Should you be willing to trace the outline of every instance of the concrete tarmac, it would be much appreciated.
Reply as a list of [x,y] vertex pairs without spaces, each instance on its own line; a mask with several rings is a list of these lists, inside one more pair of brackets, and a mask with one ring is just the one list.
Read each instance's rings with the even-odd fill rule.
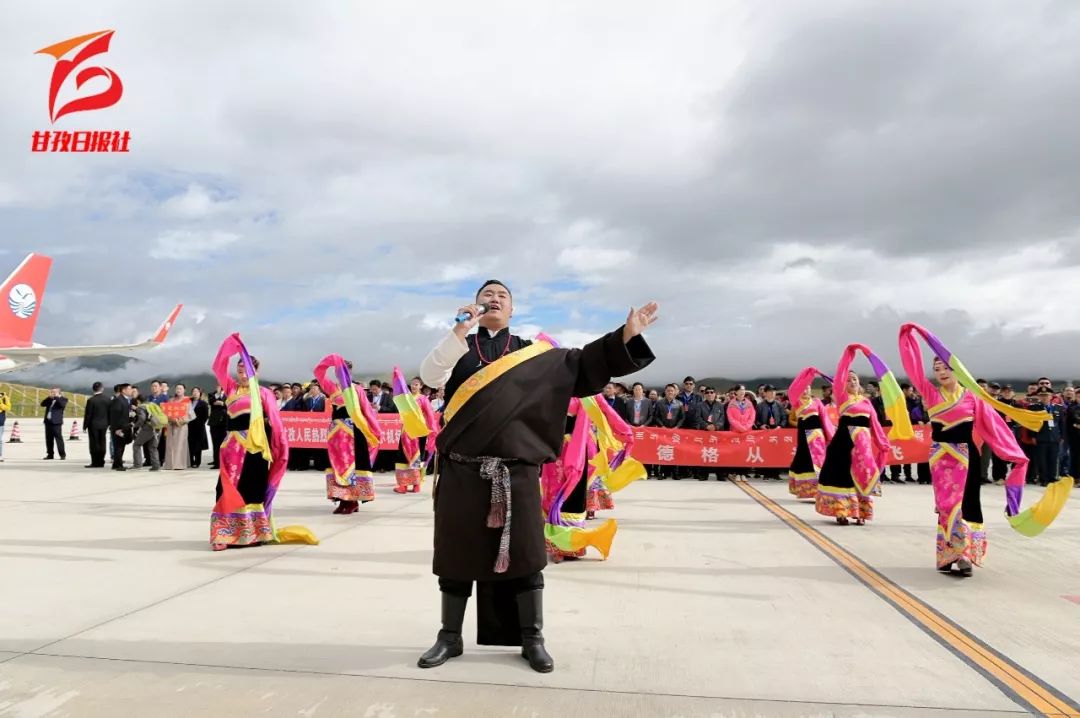
[[[304,524],[322,539],[319,546],[278,545],[213,553],[207,544],[215,471],[121,472],[87,469],[87,441],[69,443],[67,461],[45,461],[40,422],[21,422],[24,444],[5,444],[0,487],[0,716],[273,716],[394,718],[400,716],[907,716],[1080,715],[1080,500],[1074,498],[1054,526],[1035,540],[1018,535],[1004,521],[1004,489],[984,486],[983,501],[989,533],[988,564],[969,579],[940,574],[933,567],[935,519],[930,486],[887,486],[868,527],[838,527],[788,495],[785,483],[753,481],[747,491],[729,482],[639,481],[616,496],[619,529],[611,556],[548,566],[545,633],[557,670],[548,676],[534,673],[513,649],[477,648],[472,612],[466,620],[466,654],[435,670],[414,665],[438,630],[439,596],[430,570],[432,522],[430,481],[421,496],[392,494],[393,476],[377,476],[377,499],[350,516],[333,516],[319,473],[287,474],[275,503],[277,525]],[[966,640],[971,649],[957,650],[911,618],[919,611]],[[858,561],[891,588],[872,589],[853,567]],[[993,677],[1010,670],[1028,689]],[[1055,712],[1032,709],[1041,699],[1062,707]],[[830,554],[806,536],[827,538]],[[781,519],[769,504],[789,513],[795,521]]]

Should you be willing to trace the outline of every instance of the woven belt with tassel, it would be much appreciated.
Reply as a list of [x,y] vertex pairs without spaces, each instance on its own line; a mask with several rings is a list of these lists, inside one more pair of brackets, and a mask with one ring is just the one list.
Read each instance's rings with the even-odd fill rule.
[[487,528],[502,528],[497,558],[493,569],[495,573],[504,573],[509,569],[510,557],[509,552],[512,515],[510,472],[506,463],[515,461],[496,457],[469,457],[450,452],[449,458],[457,462],[471,464],[479,464],[480,478],[492,482],[490,507],[486,522]]

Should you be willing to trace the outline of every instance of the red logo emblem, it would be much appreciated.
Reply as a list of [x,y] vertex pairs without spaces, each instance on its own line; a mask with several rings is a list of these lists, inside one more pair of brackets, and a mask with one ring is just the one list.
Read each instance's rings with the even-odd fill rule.
[[[119,76],[109,68],[93,66],[83,68],[75,76],[76,89],[80,88],[88,81],[97,77],[107,77],[110,82],[109,87],[96,94],[71,100],[57,110],[56,101],[60,88],[71,73],[87,60],[108,51],[114,31],[106,30],[69,39],[39,50],[34,54],[45,54],[53,56],[57,61],[53,71],[49,92],[49,111],[50,119],[53,123],[62,116],[76,112],[103,109],[116,104],[122,96],[123,86]],[[77,48],[82,48],[70,59],[63,58]]]

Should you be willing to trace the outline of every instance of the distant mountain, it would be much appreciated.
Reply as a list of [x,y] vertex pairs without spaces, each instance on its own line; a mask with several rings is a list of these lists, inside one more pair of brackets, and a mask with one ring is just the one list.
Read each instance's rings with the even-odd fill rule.
[[213,391],[217,385],[217,381],[213,374],[209,373],[187,374],[166,372],[143,378],[139,380],[132,381],[144,395],[148,393],[151,382],[157,380],[165,380],[172,388],[178,383],[184,383],[189,395],[193,387],[200,387],[205,392]]
[[82,357],[66,360],[75,363],[73,368],[80,369],[93,370],[107,373],[135,367],[145,363],[144,361],[133,357],[116,354],[109,354],[100,356]]
[[58,386],[64,391],[88,393],[90,383],[100,378],[123,371],[139,371],[138,367],[146,362],[132,357],[115,354],[98,356],[62,359],[16,370],[7,375],[13,380],[23,384],[38,386]]

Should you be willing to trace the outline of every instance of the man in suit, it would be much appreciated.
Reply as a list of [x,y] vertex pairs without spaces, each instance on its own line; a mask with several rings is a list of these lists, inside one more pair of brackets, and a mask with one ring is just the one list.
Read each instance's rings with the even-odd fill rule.
[[48,460],[54,459],[54,443],[61,460],[66,460],[66,453],[63,435],[64,412],[68,402],[67,398],[62,396],[58,387],[53,387],[50,391],[49,396],[40,403],[45,410],[44,420],[47,454],[43,459]]
[[379,413],[396,413],[397,409],[393,403],[392,395],[388,392],[384,391],[383,385],[377,380],[372,380],[369,384],[368,396],[373,408]]
[[[623,407],[624,414],[623,418],[630,425],[634,427],[649,426],[652,422],[655,402],[646,395],[644,385],[640,382],[635,382],[632,387],[630,395],[625,401]],[[658,471],[658,467],[654,465],[646,465],[647,477],[655,476]]]
[[[686,419],[686,410],[677,397],[678,387],[674,384],[668,384],[665,388],[664,397],[654,404],[654,411],[652,419],[652,425],[667,429],[678,429],[683,427]],[[669,476],[678,481],[681,477],[677,466],[671,465],[661,465],[658,478],[662,479]]]
[[638,382],[633,385],[631,396],[625,403],[624,409],[626,421],[632,426],[647,426],[651,424],[654,410],[654,402],[646,396],[643,384]]
[[[761,399],[756,410],[755,429],[770,431],[782,428],[787,425],[787,414],[781,403],[777,400],[775,387],[768,385],[763,385]],[[762,469],[763,478],[781,481],[781,469]]]
[[618,395],[618,391],[615,383],[609,382],[602,391],[602,395],[610,407],[621,417],[625,418],[625,400]]
[[279,394],[278,405],[280,410],[285,410],[285,406],[289,404],[293,397],[292,385],[288,383],[284,383],[277,391]]
[[321,391],[321,387],[317,381],[313,381],[309,388],[307,403],[307,410],[317,413],[325,411],[325,397]]
[[127,471],[123,464],[123,455],[127,444],[131,443],[132,437],[132,412],[130,402],[130,384],[116,384],[114,397],[110,403],[108,415],[109,419],[109,429],[113,436],[114,452],[112,469],[118,471]]
[[[694,404],[689,412],[685,426],[688,428],[705,431],[721,431],[726,429],[726,406],[718,399],[717,390],[712,387],[705,387],[703,400]],[[701,481],[707,481],[710,473],[716,473],[717,480],[724,480],[727,473],[718,467],[711,468],[707,466],[693,468],[691,474]]]
[[307,411],[306,402],[304,396],[303,387],[298,383],[291,384],[291,397],[282,407],[282,411]]
[[103,394],[103,385],[100,381],[94,383],[92,388],[93,394],[87,401],[84,417],[84,429],[89,435],[90,464],[85,468],[104,468],[109,424],[109,413],[110,399]]

